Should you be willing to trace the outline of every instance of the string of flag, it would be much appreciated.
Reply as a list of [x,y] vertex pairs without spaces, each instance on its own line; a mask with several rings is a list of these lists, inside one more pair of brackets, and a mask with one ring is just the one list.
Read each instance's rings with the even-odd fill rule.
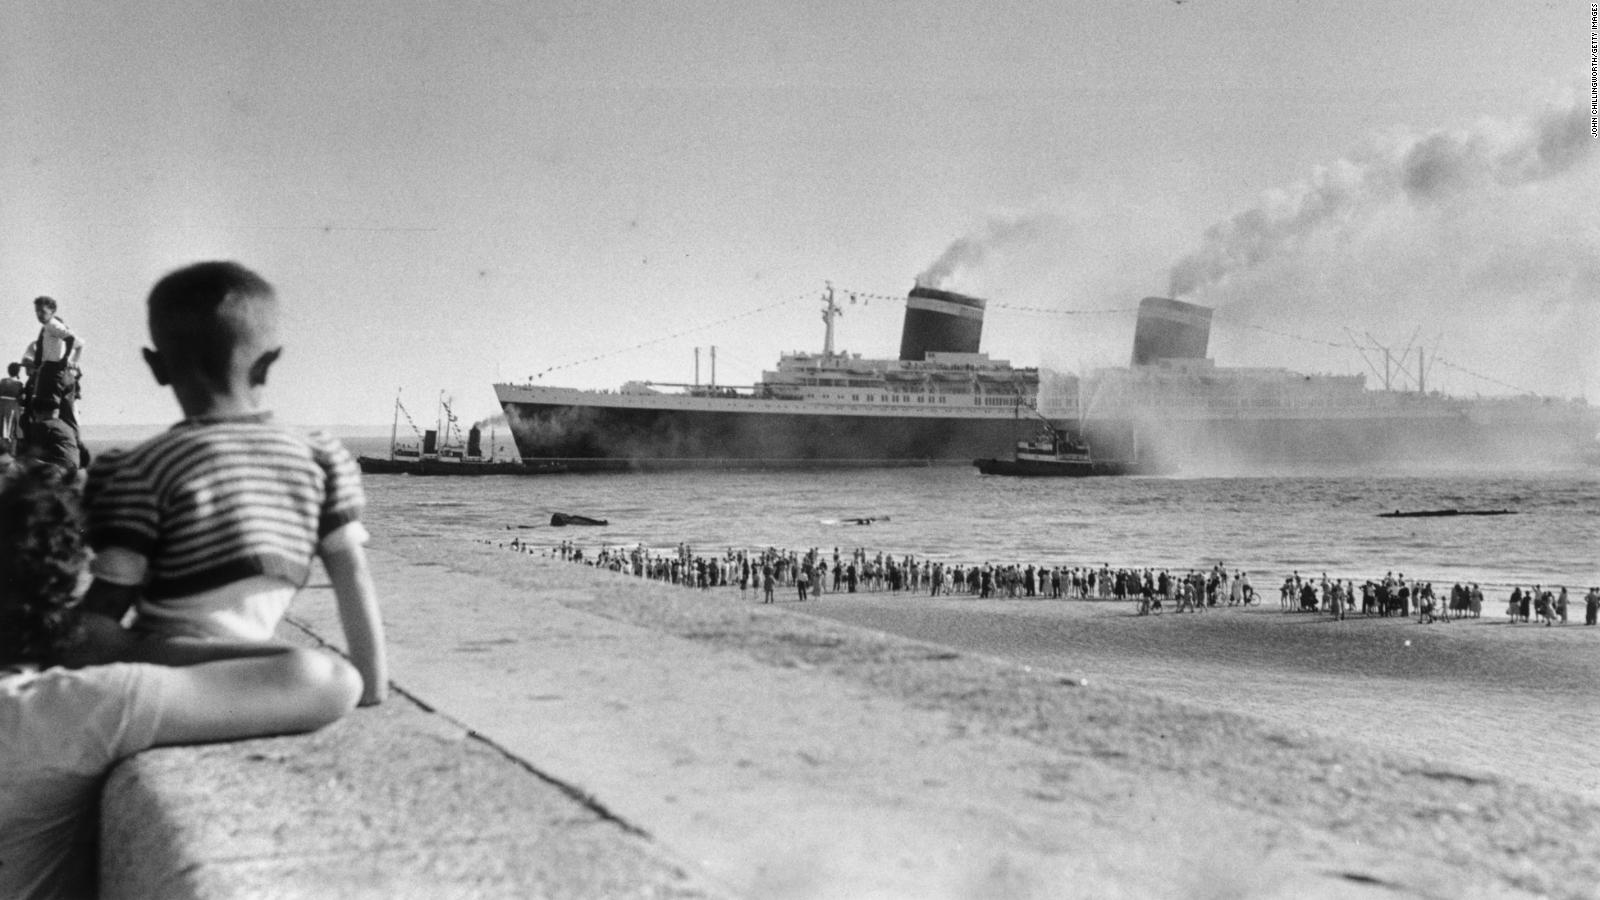
[[600,361],[733,322],[814,297],[812,292],[784,299],[717,320],[702,323],[631,345],[617,348],[603,353],[550,366],[531,376],[530,380],[541,378],[545,374]]
[[1381,348],[1366,347],[1346,341],[1338,342],[1304,336],[1271,328],[1253,323],[1240,321],[1220,311],[1213,311],[1214,318],[1226,321],[1237,327],[1259,331],[1276,336],[1307,343],[1320,345],[1336,349],[1349,349],[1360,350]]
[[[1138,312],[1136,307],[1085,310],[1044,307],[1024,306],[988,301],[985,308],[1038,314],[1071,316],[1076,315],[1123,314]],[[907,299],[905,295],[891,295],[838,287],[836,291],[843,294],[850,304],[868,305],[872,299],[884,302],[901,303]]]
[[416,436],[420,439],[422,436],[422,432],[413,421],[407,409],[399,401],[397,396],[396,404],[399,410],[404,417]]
[[1090,315],[1121,315],[1137,312],[1137,307],[1100,309],[1089,309],[1085,310],[1075,309],[1045,308],[1013,305],[1001,303],[989,303],[990,307],[1009,311],[1051,315],[1075,316]]

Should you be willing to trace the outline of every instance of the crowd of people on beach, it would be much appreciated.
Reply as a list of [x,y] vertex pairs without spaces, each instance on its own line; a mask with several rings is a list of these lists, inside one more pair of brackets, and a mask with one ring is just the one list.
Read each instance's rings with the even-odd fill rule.
[[[1247,572],[1218,565],[1176,573],[1164,569],[1022,563],[968,565],[865,550],[787,550],[774,547],[752,550],[729,548],[720,553],[698,554],[685,543],[668,550],[603,545],[589,553],[570,539],[548,546],[516,538],[498,545],[517,552],[534,553],[689,588],[738,587],[743,598],[756,591],[762,603],[772,603],[780,589],[802,601],[827,593],[904,593],[913,595],[1021,599],[1105,600],[1131,603],[1136,616],[1200,611],[1262,604]],[[1443,597],[1431,582],[1407,579],[1403,572],[1362,580],[1307,576],[1293,570],[1279,587],[1280,609],[1288,613],[1314,613],[1342,620],[1350,616],[1413,618],[1422,625],[1483,616],[1484,593],[1477,583],[1455,583]],[[1507,602],[1510,622],[1530,622],[1532,615],[1547,626],[1568,623],[1569,595],[1566,587],[1540,587],[1514,587]],[[1585,625],[1600,624],[1600,586],[1587,592]]]
[[520,552],[541,552],[562,559],[682,586],[705,588],[738,586],[742,591],[759,590],[765,603],[777,589],[794,589],[802,601],[814,593],[903,592],[932,596],[963,595],[978,598],[1013,598],[1125,600],[1152,595],[1158,583],[1173,601],[1185,597],[1191,606],[1244,605],[1260,602],[1245,572],[1230,573],[1220,565],[1205,573],[1191,571],[1177,578],[1164,571],[1025,563],[971,565],[922,559],[910,554],[899,556],[857,548],[842,553],[836,546],[829,555],[818,547],[799,552],[771,547],[759,550],[729,549],[720,554],[699,555],[683,543],[669,551],[603,546],[589,555],[573,541],[562,541],[549,549],[515,538],[504,546]]

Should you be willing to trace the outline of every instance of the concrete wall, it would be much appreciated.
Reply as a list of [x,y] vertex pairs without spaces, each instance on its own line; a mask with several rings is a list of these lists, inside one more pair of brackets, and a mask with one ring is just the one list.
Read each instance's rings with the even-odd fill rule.
[[635,827],[612,817],[597,803],[510,757],[488,742],[402,694],[379,707],[358,710],[343,721],[312,735],[149,751],[125,761],[112,772],[102,800],[101,891],[105,898],[189,898],[406,897],[703,897],[715,894]]

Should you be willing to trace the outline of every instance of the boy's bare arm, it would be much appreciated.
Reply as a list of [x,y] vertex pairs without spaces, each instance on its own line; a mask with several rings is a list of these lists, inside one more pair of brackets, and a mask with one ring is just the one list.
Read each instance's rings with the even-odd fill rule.
[[358,545],[325,554],[323,560],[334,589],[340,618],[350,656],[364,683],[360,704],[364,706],[380,703],[387,697],[388,677],[384,632],[376,593],[363,548]]
[[315,730],[339,718],[354,705],[359,691],[358,677],[349,664],[327,653],[275,645],[268,654],[251,658],[207,662],[183,668],[164,670],[161,676],[167,683],[167,706],[154,742],[161,745],[217,741]]

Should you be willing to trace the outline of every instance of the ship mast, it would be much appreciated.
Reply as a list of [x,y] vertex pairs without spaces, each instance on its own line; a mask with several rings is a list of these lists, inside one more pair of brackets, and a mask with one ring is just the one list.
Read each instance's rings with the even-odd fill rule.
[[822,313],[822,317],[825,323],[825,340],[823,353],[825,359],[831,359],[834,355],[834,321],[842,312],[837,305],[834,298],[834,291],[831,282],[827,282],[825,291],[823,296],[826,306]]
[[401,409],[399,393],[398,387],[393,415],[391,431],[390,454],[390,460],[395,460],[395,450],[397,439],[397,433],[398,419]]

